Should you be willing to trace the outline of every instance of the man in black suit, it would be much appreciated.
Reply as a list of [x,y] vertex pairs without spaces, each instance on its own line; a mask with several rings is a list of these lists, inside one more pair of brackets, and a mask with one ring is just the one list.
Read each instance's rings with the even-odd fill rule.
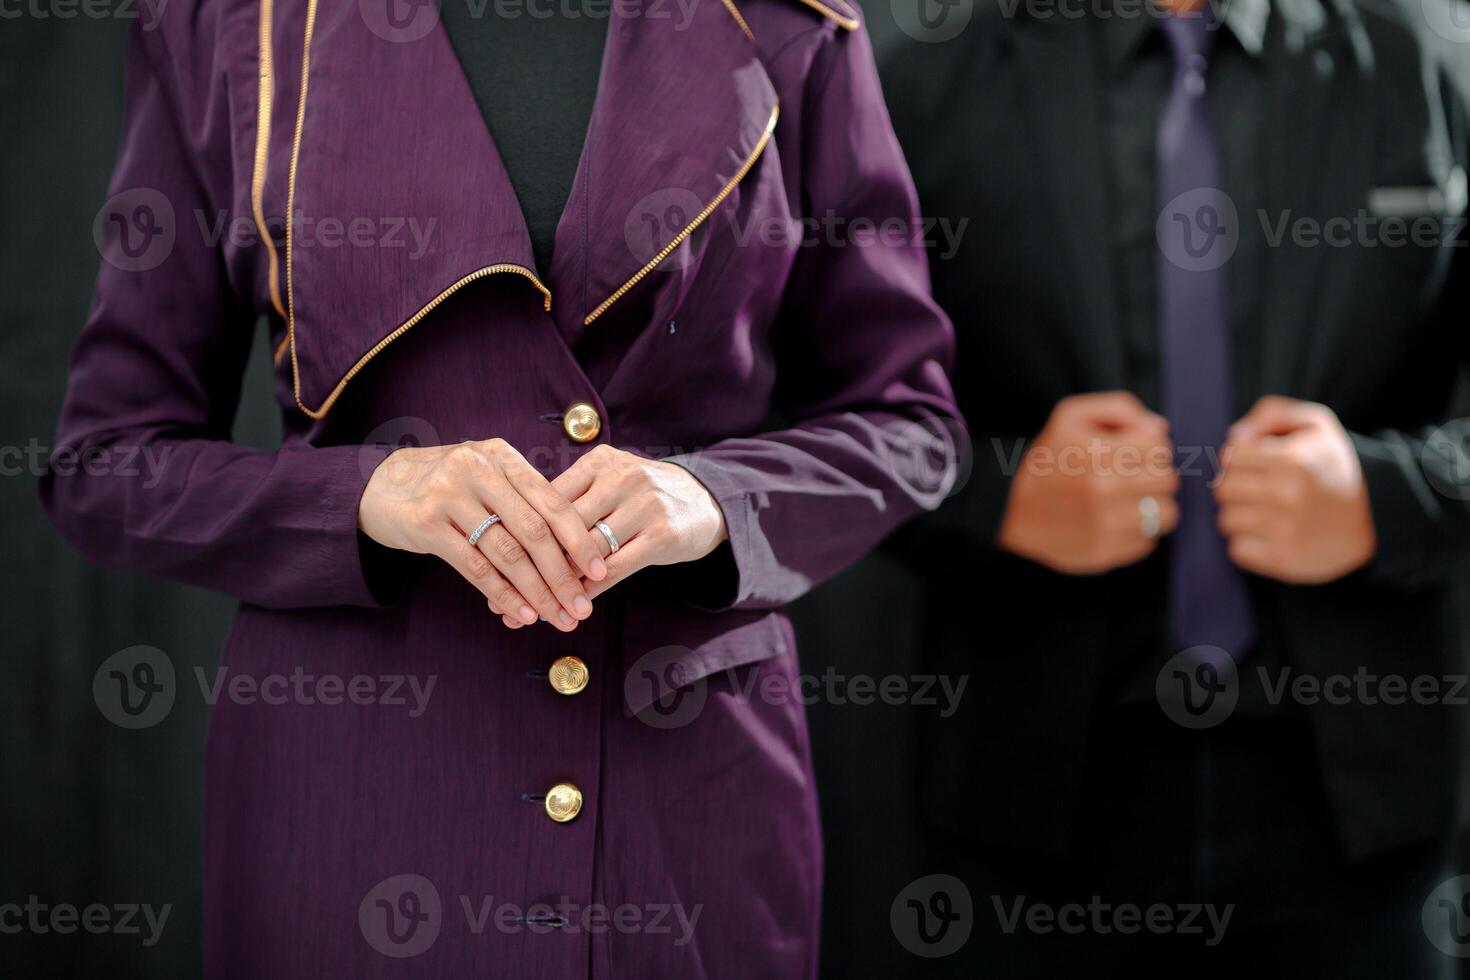
[[1235,0],[1224,7],[1148,6],[1129,0],[939,6],[926,0],[879,51],[889,103],[929,216],[969,225],[954,257],[932,256],[935,286],[961,337],[956,386],[973,431],[974,465],[965,488],[902,542],[922,570],[943,553],[964,572],[932,577],[924,654],[934,671],[972,677],[958,715],[928,723],[920,763],[930,874],[894,906],[900,939],[961,976],[1007,977],[1097,975],[1420,977],[1447,975],[1470,947],[1470,879],[1456,881],[1451,841],[1466,819],[1466,569],[1470,562],[1470,424],[1454,421],[1454,398],[1470,358],[1470,261],[1464,233],[1466,138],[1464,107],[1410,30],[1387,12],[1330,0]]

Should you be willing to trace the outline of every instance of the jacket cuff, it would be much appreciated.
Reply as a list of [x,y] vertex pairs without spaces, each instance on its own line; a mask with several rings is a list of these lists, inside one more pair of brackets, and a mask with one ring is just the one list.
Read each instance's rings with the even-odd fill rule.
[[735,484],[723,468],[709,458],[708,454],[693,453],[664,458],[663,462],[674,464],[689,471],[709,492],[724,515],[728,539],[707,556],[691,563],[670,567],[669,583],[680,598],[689,605],[710,612],[723,612],[735,607],[753,595],[752,583],[754,579],[752,536],[761,534],[754,519],[749,494]]
[[1382,584],[1415,587],[1432,582],[1441,568],[1438,558],[1438,536],[1434,516],[1440,509],[1440,503],[1424,478],[1417,461],[1407,445],[1349,432],[1360,462],[1367,490],[1377,547],[1374,557],[1364,570],[1369,579]]
[[324,515],[321,563],[324,588],[331,593],[335,582],[341,594],[328,597],[327,603],[380,608],[394,605],[401,600],[406,590],[408,562],[402,553],[383,547],[366,536],[358,529],[358,511],[363,492],[377,466],[398,446],[340,447],[341,455],[325,485],[322,511]]

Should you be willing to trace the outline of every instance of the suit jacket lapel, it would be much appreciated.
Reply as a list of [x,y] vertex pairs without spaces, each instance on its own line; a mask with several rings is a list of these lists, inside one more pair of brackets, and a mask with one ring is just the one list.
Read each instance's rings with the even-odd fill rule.
[[1293,41],[1291,28],[1274,31],[1273,111],[1278,114],[1269,131],[1277,134],[1265,166],[1268,177],[1264,214],[1241,219],[1262,218],[1269,256],[1267,319],[1262,339],[1260,391],[1310,398],[1317,389],[1334,341],[1329,325],[1345,319],[1330,312],[1343,291],[1330,288],[1327,273],[1358,250],[1332,247],[1324,241],[1308,246],[1292,244],[1292,223],[1307,219],[1320,231],[1330,217],[1351,219],[1364,205],[1359,189],[1369,186],[1373,139],[1368,113],[1338,109],[1367,104],[1357,89],[1365,76],[1345,33],[1335,20],[1332,29]]
[[[290,366],[301,407],[313,417],[324,415],[347,382],[394,338],[426,317],[440,301],[475,277],[507,272],[525,279],[527,303],[543,306],[548,299],[537,277],[523,215],[465,77],[432,5],[420,5],[410,19],[392,18],[396,0],[313,0],[308,6],[300,36],[284,38],[279,63],[301,69],[295,88],[297,115],[282,137],[287,156],[277,173],[291,173],[285,209],[289,223],[287,267]],[[381,229],[397,226],[397,235],[368,242],[327,242],[328,221],[340,228],[365,219]]]
[[614,3],[598,94],[576,179],[558,229],[549,280],[556,299],[552,314],[569,344],[576,344],[587,329],[631,299],[652,300],[654,321],[677,305],[699,265],[712,206],[717,208],[767,144],[778,110],[775,89],[757,57],[756,48],[722,4],[698,4],[690,8],[688,24],[669,18],[617,15],[622,6]]
[[1040,193],[1051,193],[1056,246],[1070,274],[1062,277],[1076,287],[1078,317],[1073,325],[1078,374],[1083,390],[1106,390],[1125,387],[1126,377],[1110,243],[1106,154],[1107,136],[1100,111],[1089,18],[1058,23],[1037,21],[1020,24],[1014,31],[1019,66],[1024,70],[1047,172],[1035,182]]

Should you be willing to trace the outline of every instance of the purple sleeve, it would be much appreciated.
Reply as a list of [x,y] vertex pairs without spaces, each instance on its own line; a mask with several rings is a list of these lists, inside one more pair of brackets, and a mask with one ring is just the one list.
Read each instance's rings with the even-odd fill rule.
[[965,438],[948,379],[955,344],[951,324],[932,299],[917,217],[917,201],[909,172],[891,128],[866,34],[860,31],[835,36],[813,71],[814,86],[803,111],[803,191],[806,214],[870,220],[879,229],[900,222],[904,232],[887,240],[861,245],[804,245],[789,282],[776,336],[784,341],[777,351],[777,407],[793,427],[757,436],[722,441],[700,452],[670,458],[700,479],[723,509],[730,544],[705,560],[706,568],[689,571],[685,581],[699,583],[695,603],[713,609],[779,607],[862,556],[908,518],[938,505],[956,477],[958,446]]
[[[225,126],[223,86],[206,78],[179,76],[190,64],[169,62],[161,32],[134,29],[130,42],[123,137],[101,229],[102,262],[91,312],[75,350],[49,471],[40,480],[43,503],[60,531],[80,552],[105,567],[149,572],[230,594],[250,603],[272,607],[379,604],[365,579],[356,524],[358,500],[376,463],[387,449],[353,447],[313,448],[296,439],[278,453],[232,445],[229,438],[256,317],[228,276],[221,249],[198,231],[197,215],[213,216],[230,207],[229,141],[210,128]],[[203,104],[186,111],[183,91]],[[193,52],[194,65],[211,63],[207,53]]]

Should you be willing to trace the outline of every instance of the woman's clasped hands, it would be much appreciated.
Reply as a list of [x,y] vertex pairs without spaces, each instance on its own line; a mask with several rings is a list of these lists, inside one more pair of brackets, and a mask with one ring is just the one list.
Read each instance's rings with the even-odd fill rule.
[[544,620],[566,633],[593,614],[592,599],[644,567],[694,561],[714,551],[728,536],[723,514],[708,490],[686,469],[605,445],[594,447],[554,480],[547,480],[510,443],[498,438],[449,446],[399,448],[383,459],[373,472],[359,504],[358,526],[366,536],[388,548],[440,557],[480,591],[508,628],[517,629]]

